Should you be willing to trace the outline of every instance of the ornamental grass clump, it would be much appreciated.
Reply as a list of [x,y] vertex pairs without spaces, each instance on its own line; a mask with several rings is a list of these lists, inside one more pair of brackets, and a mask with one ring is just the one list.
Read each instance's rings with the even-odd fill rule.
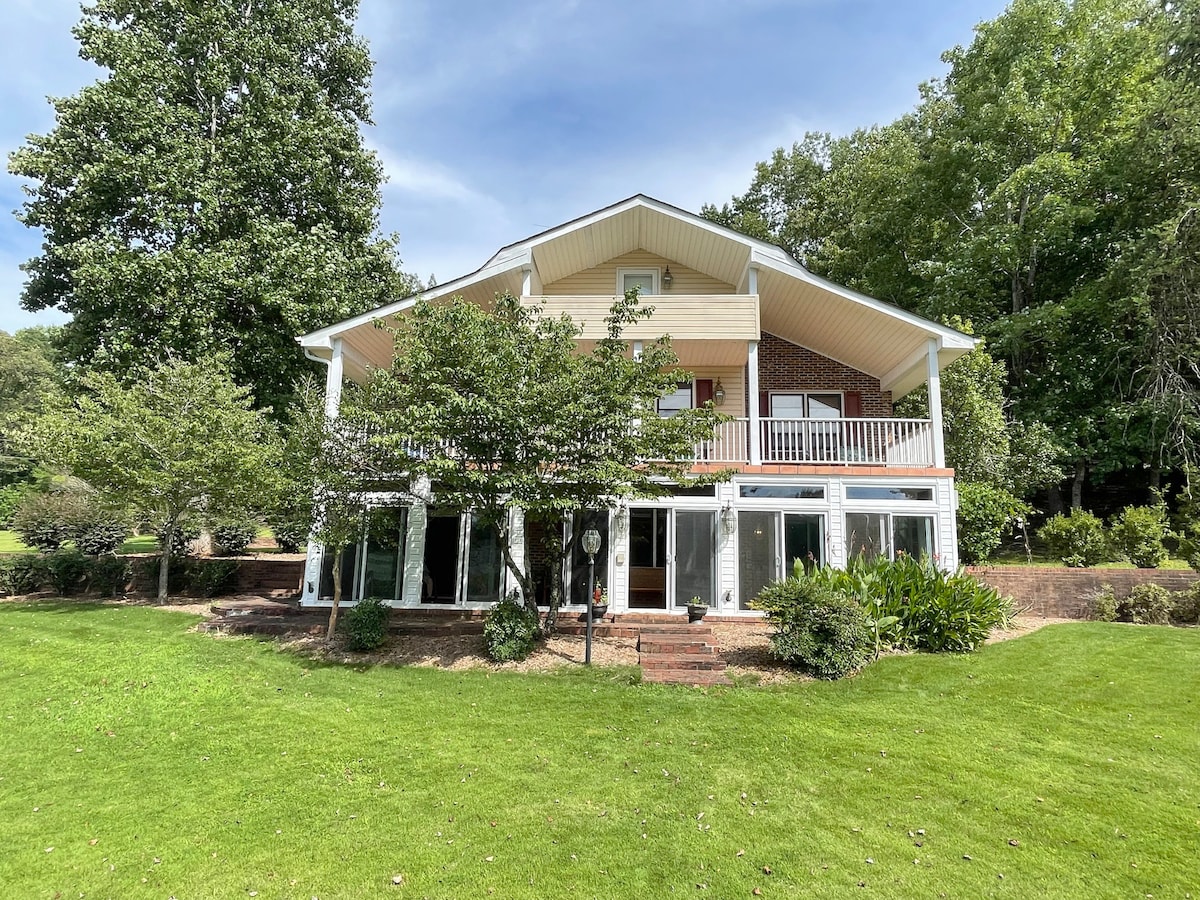
[[854,599],[813,578],[801,575],[768,585],[752,602],[752,607],[763,611],[775,631],[770,637],[771,653],[783,662],[818,678],[830,680],[841,678],[861,668],[871,657],[875,644],[866,613]]
[[513,591],[494,606],[488,615],[484,628],[484,641],[489,658],[496,662],[523,660],[529,656],[535,648],[539,630],[537,616],[522,603],[517,592]]

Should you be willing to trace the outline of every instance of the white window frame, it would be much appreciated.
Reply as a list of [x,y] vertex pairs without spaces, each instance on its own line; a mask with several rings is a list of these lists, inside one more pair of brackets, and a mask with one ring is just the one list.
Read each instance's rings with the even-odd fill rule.
[[652,283],[651,290],[638,296],[656,296],[660,294],[660,269],[656,267],[625,267],[617,269],[616,284],[616,295],[621,297],[625,295],[624,282],[625,276],[629,275],[640,276],[650,276]]
[[[812,418],[810,414],[810,396],[815,395],[836,395],[840,397],[839,419],[845,418],[845,391],[832,390],[780,390],[768,392],[770,397],[769,404],[771,414],[768,418],[775,418],[773,410],[774,397],[778,395],[785,396],[802,396],[805,413],[804,418]],[[836,421],[832,418],[826,419],[822,418],[821,421]]]

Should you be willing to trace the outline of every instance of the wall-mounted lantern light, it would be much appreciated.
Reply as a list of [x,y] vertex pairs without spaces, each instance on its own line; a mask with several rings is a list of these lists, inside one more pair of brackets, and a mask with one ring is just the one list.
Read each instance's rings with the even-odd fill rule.
[[721,511],[720,516],[724,532],[728,537],[735,533],[737,525],[736,514],[730,502],[727,502]]
[[667,266],[661,280],[664,288],[669,289],[673,282],[673,276],[670,270],[669,266]]
[[713,399],[716,406],[723,406],[726,398],[726,393],[720,380],[718,377],[714,390]]

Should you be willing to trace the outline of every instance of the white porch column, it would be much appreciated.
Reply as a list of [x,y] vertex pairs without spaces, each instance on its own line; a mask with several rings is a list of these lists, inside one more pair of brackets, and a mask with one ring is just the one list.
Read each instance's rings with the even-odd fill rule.
[[938,359],[938,341],[934,338],[930,338],[927,343],[927,378],[929,415],[931,423],[931,443],[933,454],[933,465],[937,468],[945,468],[945,458],[942,405]]
[[759,412],[759,390],[758,341],[749,341],[747,367],[748,399],[749,461],[751,465],[761,465],[762,461],[760,442],[761,434]]
[[522,274],[522,296],[527,297],[532,296],[532,272],[531,267],[524,267]]
[[325,413],[327,418],[332,419],[336,418],[338,414],[344,376],[343,339],[339,337],[332,339],[331,347],[332,351],[327,371],[325,398]]

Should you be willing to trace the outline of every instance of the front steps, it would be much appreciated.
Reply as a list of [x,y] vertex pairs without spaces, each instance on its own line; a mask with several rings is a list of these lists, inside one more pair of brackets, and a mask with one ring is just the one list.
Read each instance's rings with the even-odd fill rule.
[[684,624],[643,625],[638,640],[639,660],[644,682],[700,685],[729,684],[725,674],[726,666],[712,637],[712,627],[700,623]]

